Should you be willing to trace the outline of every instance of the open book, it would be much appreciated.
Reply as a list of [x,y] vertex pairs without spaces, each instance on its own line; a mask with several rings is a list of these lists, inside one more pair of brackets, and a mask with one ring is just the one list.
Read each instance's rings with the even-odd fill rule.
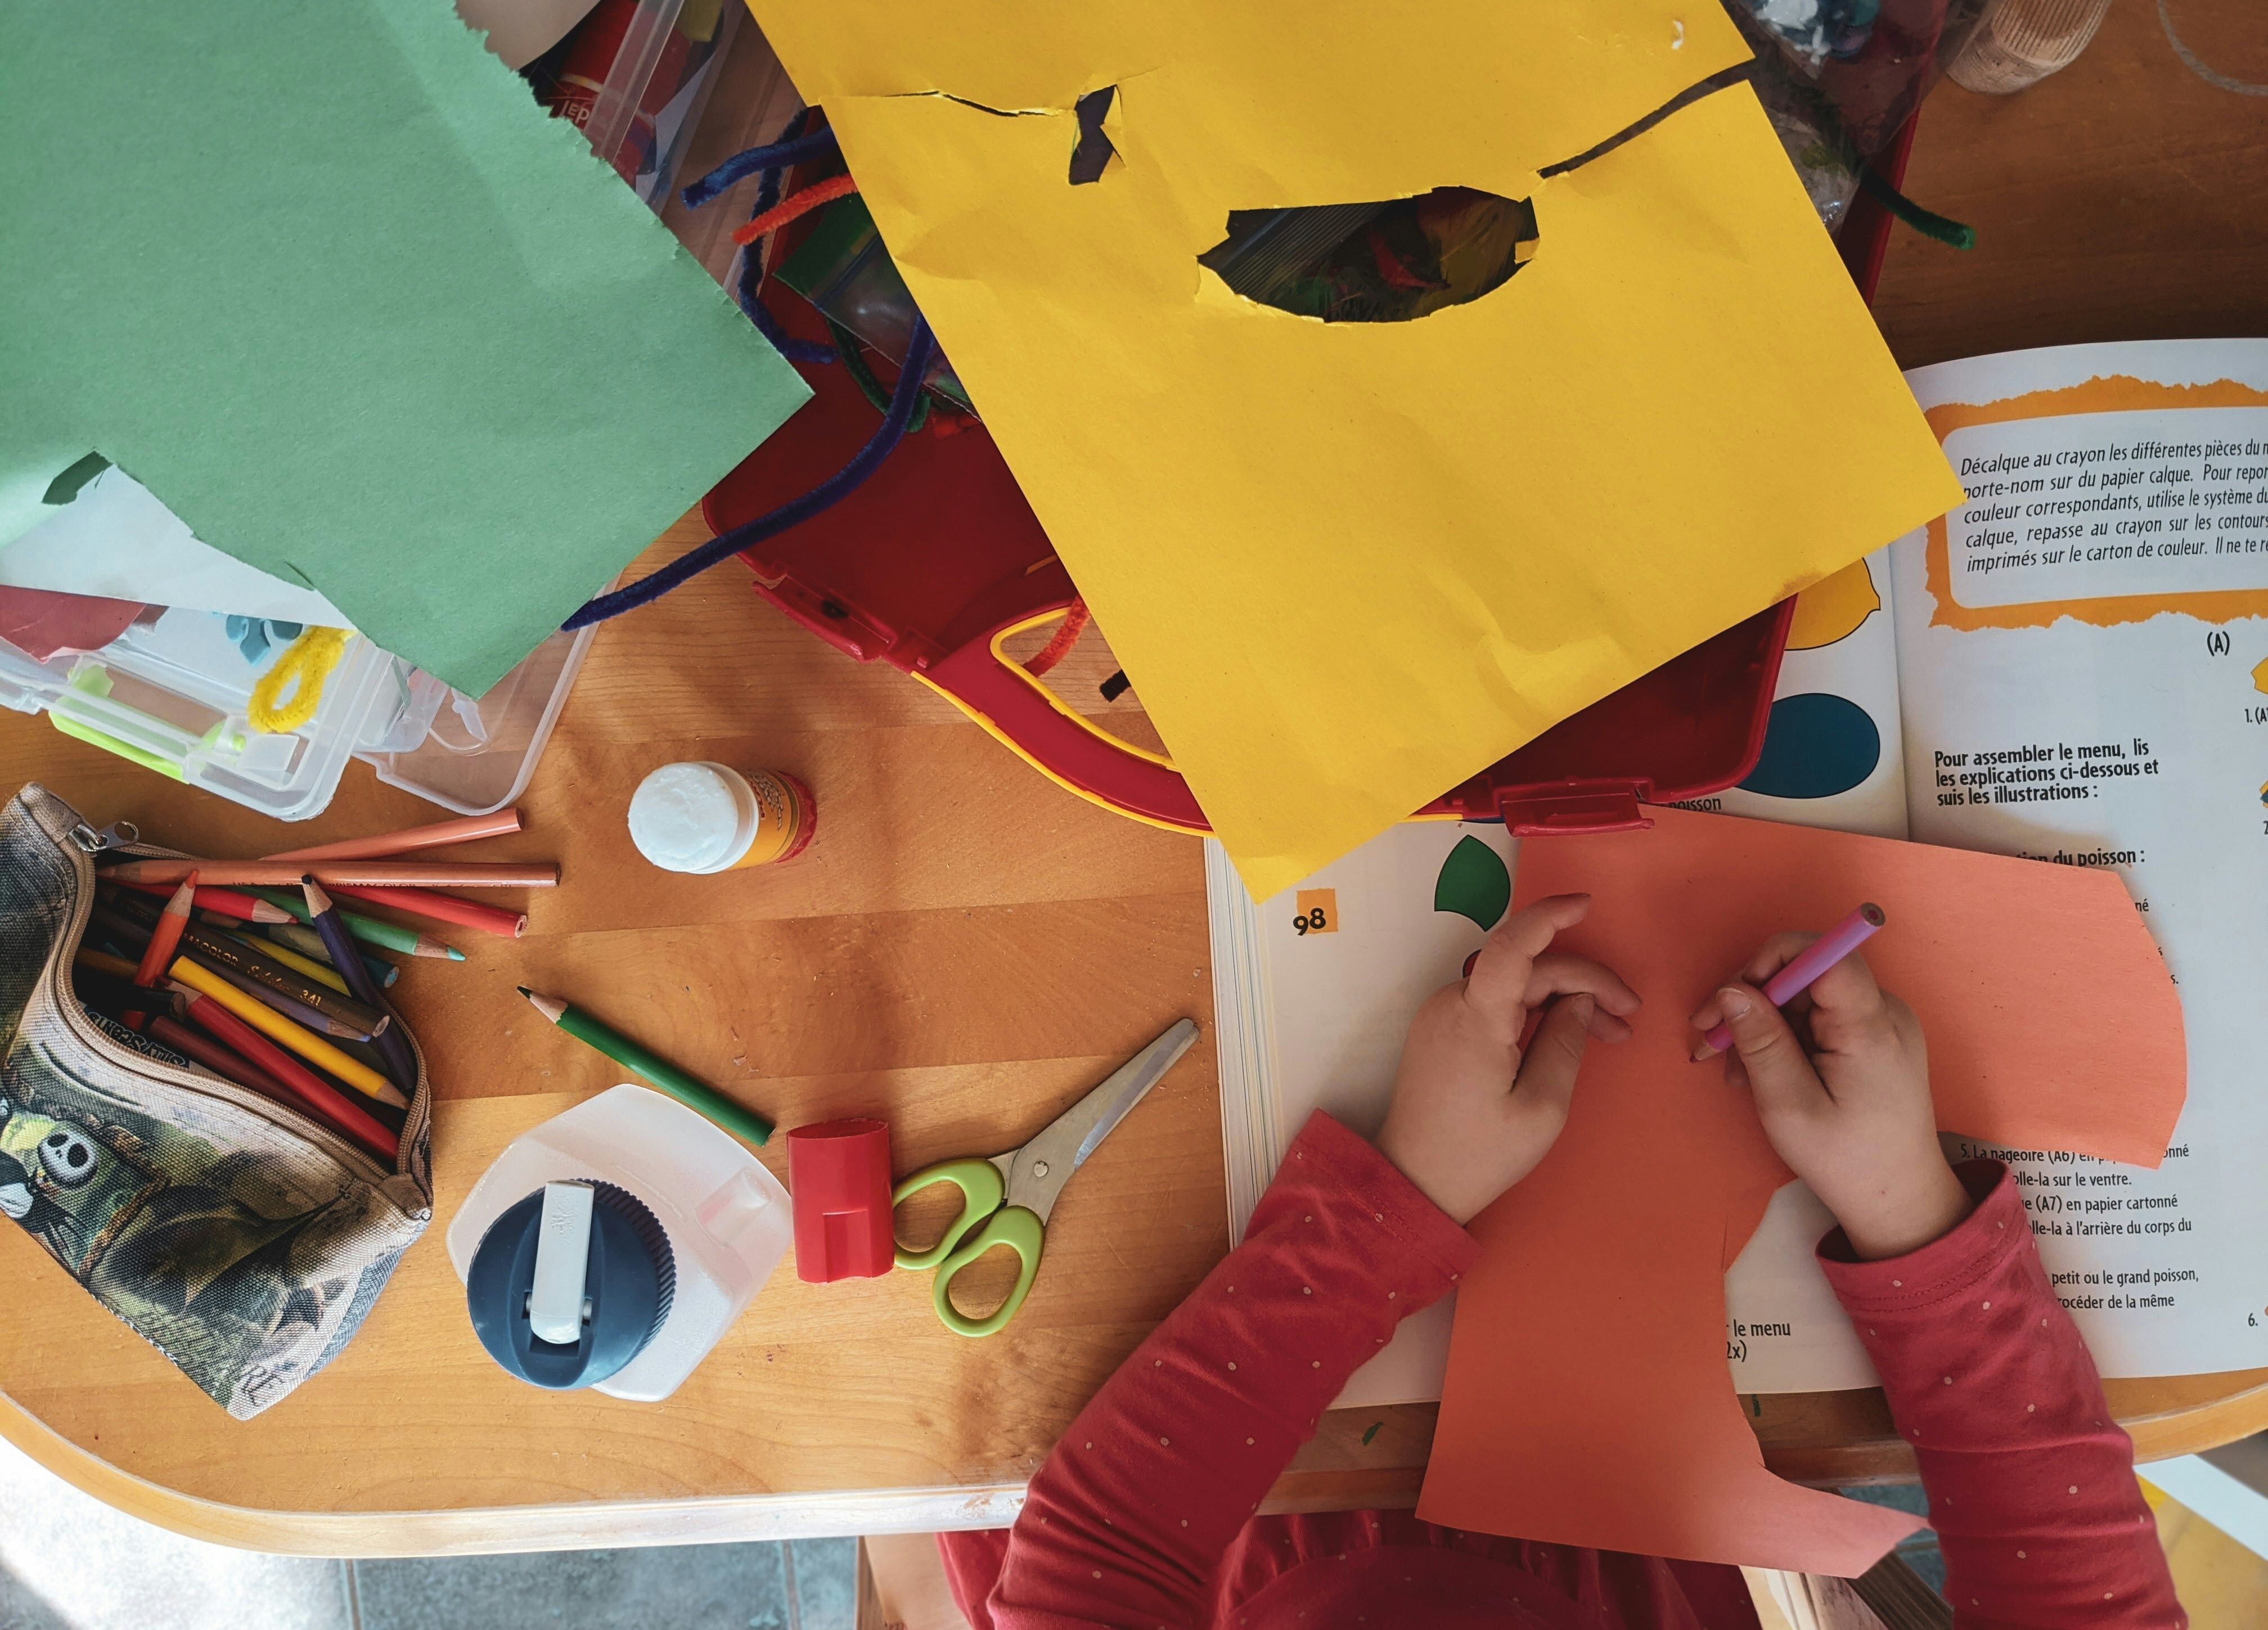
[[[1971,496],[1962,508],[1804,594],[1761,760],[1743,785],[1695,807],[2117,871],[2177,979],[2189,1036],[2190,1099],[2163,1166],[2156,1172],[1947,1140],[1949,1154],[2007,1159],[2023,1186],[2045,1265],[2106,1376],[2188,1374],[2268,1365],[2268,339],[2067,347],[1936,365],[1908,376]],[[1370,1134],[1382,1117],[1408,1018],[1485,937],[1521,846],[1498,827],[1431,822],[1397,828],[1285,894],[1256,906],[1212,845],[1207,846],[1230,1217],[1238,1235],[1290,1140],[1317,1106]],[[1831,1221],[1800,1184],[1784,1189],[1727,1278],[1727,1350],[1736,1387],[1751,1393],[1872,1385],[1873,1372],[1810,1255]],[[1343,1405],[1438,1398],[1452,1309],[1419,1315],[1348,1387]]]

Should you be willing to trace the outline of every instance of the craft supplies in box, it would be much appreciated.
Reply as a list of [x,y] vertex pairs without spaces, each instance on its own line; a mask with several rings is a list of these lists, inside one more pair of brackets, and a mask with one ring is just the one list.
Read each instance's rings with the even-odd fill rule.
[[150,606],[117,636],[94,651],[59,649],[42,661],[0,640],[0,703],[23,712],[47,712],[56,728],[157,771],[286,822],[312,818],[328,806],[350,757],[367,759],[384,780],[461,814],[482,814],[510,804],[527,783],[592,638],[590,631],[554,635],[481,698],[468,697],[361,637],[348,632],[328,667],[279,687],[281,702],[306,701],[306,687],[320,686],[308,716],[284,730],[255,729],[256,692],[306,632],[299,624]]

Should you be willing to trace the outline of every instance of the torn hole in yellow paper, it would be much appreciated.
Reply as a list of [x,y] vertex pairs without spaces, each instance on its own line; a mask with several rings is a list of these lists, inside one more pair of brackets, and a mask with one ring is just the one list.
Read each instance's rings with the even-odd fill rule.
[[1069,179],[1071,185],[1091,184],[1101,180],[1108,167],[1121,161],[1108,129],[1108,122],[1117,93],[1115,85],[1086,94],[1080,98],[1073,108],[1079,123],[1079,136],[1071,159]]
[[1540,239],[1531,203],[1465,187],[1442,187],[1415,196],[1372,203],[1231,211],[1225,239],[1197,258],[1236,293],[1263,305],[1328,322],[1388,322],[1412,321],[1448,306],[1474,301],[1496,290],[1534,257]]

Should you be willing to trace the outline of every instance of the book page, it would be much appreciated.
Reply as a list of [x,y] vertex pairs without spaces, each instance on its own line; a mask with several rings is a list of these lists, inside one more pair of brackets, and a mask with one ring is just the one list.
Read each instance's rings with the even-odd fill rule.
[[[1374,1137],[1388,1109],[1405,1035],[1419,1005],[1459,972],[1508,908],[1517,845],[1502,824],[1427,821],[1400,824],[1270,900],[1256,906],[1209,841],[1209,880],[1233,1238],[1239,1239],[1264,1186],[1312,1110],[1322,1109],[1364,1137]],[[1454,1295],[1405,1320],[1387,1348],[1354,1375],[1333,1407],[1438,1399],[1446,1367]]]
[[1940,365],[1910,376],[1971,498],[1945,520],[1895,545],[1893,564],[1912,832],[1917,840],[2114,870],[2124,881],[2178,985],[2187,1031],[2191,1095],[2159,1171],[1947,1140],[1951,1152],[2008,1159],[2022,1186],[2050,1277],[2107,1376],[2175,1376],[2268,1364],[2268,340],[2067,348]]
[[1679,807],[1895,837],[1907,836],[1907,807],[1894,616],[1889,600],[1889,552],[1885,547],[1801,593],[1774,693],[1765,740],[1756,764],[1738,785],[1721,793],[1683,802]]

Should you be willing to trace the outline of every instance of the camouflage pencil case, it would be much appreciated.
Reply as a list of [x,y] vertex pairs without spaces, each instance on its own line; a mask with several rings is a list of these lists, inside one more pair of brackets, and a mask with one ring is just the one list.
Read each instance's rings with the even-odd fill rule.
[[404,1250],[421,1235],[431,1216],[430,1088],[422,1055],[400,1148],[390,1169],[310,1117],[223,1078],[85,1007],[72,992],[71,963],[89,920],[98,852],[167,853],[90,826],[63,801],[33,783],[0,808],[0,1211],[28,1231],[73,1278],[238,1419],[268,1409],[335,1357],[357,1330]]

